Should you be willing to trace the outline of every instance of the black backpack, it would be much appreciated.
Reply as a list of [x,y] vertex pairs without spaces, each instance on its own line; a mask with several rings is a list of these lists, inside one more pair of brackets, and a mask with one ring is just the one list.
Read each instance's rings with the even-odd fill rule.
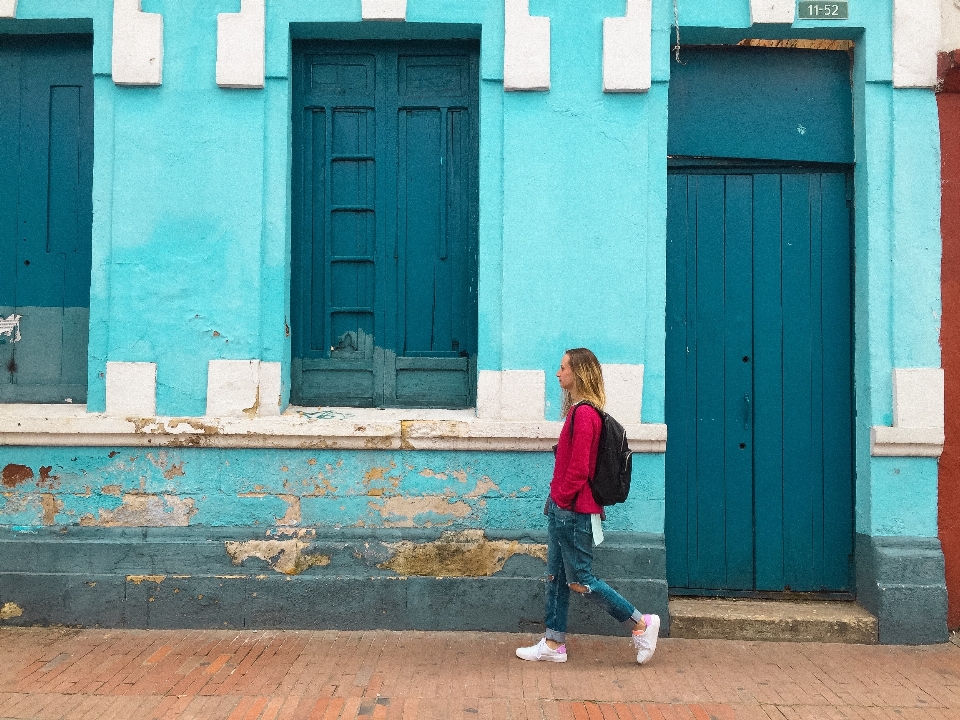
[[570,435],[572,440],[576,408],[581,404],[588,405],[599,413],[602,423],[596,463],[593,476],[589,481],[592,494],[596,502],[602,507],[624,502],[627,498],[630,487],[632,472],[632,452],[629,448],[625,430],[621,424],[610,415],[597,408],[590,403],[580,403],[571,410]]

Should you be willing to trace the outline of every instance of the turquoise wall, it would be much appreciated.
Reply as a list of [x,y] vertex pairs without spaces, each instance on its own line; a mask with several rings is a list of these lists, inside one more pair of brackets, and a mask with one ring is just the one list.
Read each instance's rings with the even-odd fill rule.
[[[297,450],[231,450],[204,448],[0,448],[3,488],[0,494],[0,526],[14,526],[24,530],[44,526],[134,527],[221,526],[360,528],[423,528],[456,529],[480,527],[490,530],[546,530],[542,511],[554,465],[551,453]],[[661,533],[663,522],[662,455],[638,456],[629,502],[609,509],[606,529]]]
[[[188,416],[204,413],[207,360],[256,358],[282,362],[284,382],[289,375],[290,37],[480,37],[482,45],[480,212],[480,369],[543,369],[551,379],[561,350],[571,345],[591,345],[605,362],[645,364],[643,420],[663,422],[667,93],[675,5],[669,0],[654,0],[653,85],[648,94],[606,95],[601,92],[601,18],[623,14],[626,0],[531,0],[531,12],[552,17],[552,89],[546,93],[503,93],[503,0],[408,0],[408,23],[360,23],[360,0],[273,0],[267,4],[266,87],[262,90],[223,90],[215,85],[216,14],[239,11],[239,0],[143,0],[144,11],[164,13],[164,85],[154,88],[117,87],[111,80],[111,0],[19,0],[17,20],[0,22],[0,32],[48,32],[94,28],[96,85],[93,270],[89,354],[89,411],[103,411],[105,361],[156,361],[158,370],[158,414]],[[746,36],[844,38],[856,41],[853,79],[856,153],[856,267],[855,322],[857,532],[932,537],[936,532],[936,462],[908,457],[892,462],[869,455],[869,427],[892,423],[891,368],[939,366],[939,160],[934,92],[892,88],[891,3],[850,3],[851,20],[749,28],[749,0],[677,0],[680,37],[684,43],[734,43]],[[662,457],[642,458],[649,485],[636,519],[622,526],[662,532]],[[532,454],[519,462],[529,476],[541,475],[548,461]],[[279,463],[275,451],[249,451],[242,463]],[[195,466],[224,462],[226,451],[198,451]],[[484,472],[504,474],[508,457],[493,453]],[[548,417],[558,417],[558,388],[548,381]],[[481,524],[505,522],[488,513],[469,517]],[[106,472],[87,455],[86,473]],[[343,521],[360,519],[359,511],[343,511]]]

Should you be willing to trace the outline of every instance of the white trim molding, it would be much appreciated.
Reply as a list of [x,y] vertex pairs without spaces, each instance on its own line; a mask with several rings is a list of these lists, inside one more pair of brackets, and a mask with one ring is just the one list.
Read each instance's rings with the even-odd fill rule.
[[362,0],[361,5],[362,20],[367,21],[373,20],[388,21],[405,21],[407,10],[407,0]]
[[156,416],[156,391],[157,365],[152,362],[121,362],[107,361],[106,366],[106,414],[110,416],[143,418]]
[[157,13],[143,13],[141,7],[141,0],[114,0],[112,54],[112,77],[116,85],[128,85],[157,86],[162,84],[163,46],[163,16]]
[[[174,417],[124,418],[86,412],[84,405],[50,405],[0,404],[0,446],[97,447],[190,447],[371,450],[376,449],[549,452],[562,430],[562,423],[546,421],[514,422],[477,419],[474,410],[419,410],[344,408],[290,408],[280,417]],[[638,453],[665,453],[668,427],[662,424],[624,424],[631,450]]]
[[504,91],[547,91],[550,87],[550,63],[551,57],[550,34],[550,18],[540,16],[529,16],[529,0],[504,0],[505,22],[504,53]]
[[218,418],[243,417],[253,418],[279,415],[281,384],[281,363],[256,360],[209,360],[208,368],[206,416]]
[[944,374],[942,368],[921,368],[893,369],[892,379],[893,395],[893,427],[875,426],[871,428],[871,455],[878,456],[940,457],[944,441]]
[[934,88],[937,82],[937,62],[940,43],[941,11],[939,0],[893,0],[893,87],[898,88]]
[[603,20],[603,92],[645,92],[651,88],[651,43],[652,21],[652,0],[627,0],[626,16],[622,17],[608,17]]
[[17,0],[0,0],[0,18],[16,18]]
[[218,13],[216,76],[217,86],[230,88],[253,89],[263,88],[265,80],[265,0],[242,0],[240,13]]
[[750,8],[751,24],[793,24],[795,20],[796,0],[750,0]]

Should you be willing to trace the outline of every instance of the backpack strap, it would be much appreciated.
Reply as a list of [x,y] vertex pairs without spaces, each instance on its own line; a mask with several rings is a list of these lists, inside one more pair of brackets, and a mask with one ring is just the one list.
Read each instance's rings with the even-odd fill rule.
[[603,418],[603,415],[601,411],[588,401],[584,400],[577,403],[571,408],[570,413],[571,417],[570,422],[570,429],[569,434],[572,441],[573,436],[576,409],[581,406],[584,405],[591,407],[597,412],[601,419],[602,422]]

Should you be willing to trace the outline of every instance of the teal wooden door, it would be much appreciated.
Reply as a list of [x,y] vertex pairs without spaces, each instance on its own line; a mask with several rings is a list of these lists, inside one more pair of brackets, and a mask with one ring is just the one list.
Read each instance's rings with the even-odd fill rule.
[[93,108],[92,40],[89,36],[0,36],[0,374],[0,402],[86,402],[92,219]]
[[339,406],[468,407],[474,405],[477,321],[478,48],[472,43],[306,43],[296,45],[296,78],[294,108],[294,217],[291,286],[293,368],[292,399],[295,404]]
[[666,459],[666,528],[668,580],[672,588],[697,592],[786,591],[842,592],[851,589],[850,563],[853,536],[851,219],[848,174],[827,169],[677,167],[668,176],[668,243],[666,417],[669,435]]

